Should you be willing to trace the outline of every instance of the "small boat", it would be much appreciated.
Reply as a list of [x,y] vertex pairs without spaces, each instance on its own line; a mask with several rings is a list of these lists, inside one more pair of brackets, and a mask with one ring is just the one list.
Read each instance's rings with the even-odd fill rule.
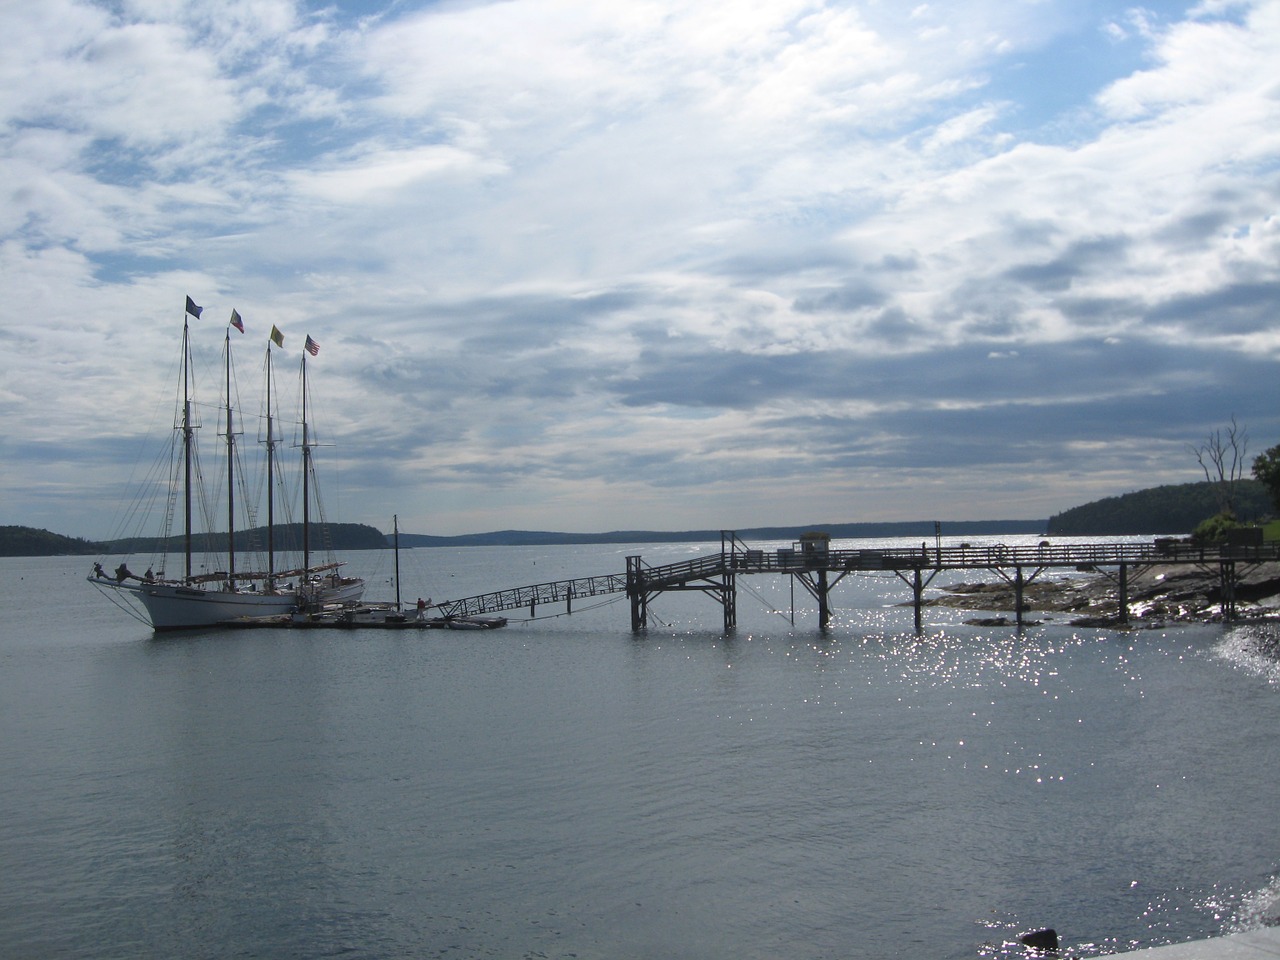
[[443,618],[444,624],[448,629],[459,630],[485,630],[501,628],[507,625],[507,618],[496,616],[459,616]]
[[395,630],[444,629],[450,624],[443,617],[426,617],[427,610],[433,606],[430,601],[418,598],[412,613],[405,609],[400,594],[400,560],[398,526],[398,516],[393,517],[395,570],[395,601],[330,602],[297,609],[289,615],[245,616],[228,621],[225,626],[237,628],[309,628]]
[[393,545],[395,596],[394,601],[356,602],[344,602],[339,605],[331,604],[318,613],[317,619],[328,625],[345,627],[394,628],[427,626],[425,613],[430,602],[419,598],[416,604],[416,616],[410,618],[402,603],[400,589],[401,578],[398,515],[393,515]]
[[[218,414],[225,443],[225,513],[227,529],[215,572],[198,572],[196,518],[216,515],[196,502],[203,486],[196,444],[197,419],[189,316],[200,317],[201,309],[188,296],[183,320],[179,406],[176,414],[171,461],[161,482],[167,487],[155,556],[143,575],[129,569],[127,557],[109,574],[98,561],[87,579],[133,615],[160,631],[217,626],[228,621],[290,615],[297,610],[360,600],[364,589],[363,579],[343,576],[336,561],[312,564],[310,544],[311,486],[313,482],[312,447],[308,422],[307,354],[314,356],[319,348],[308,336],[301,367],[302,387],[301,449],[302,455],[302,562],[284,570],[276,569],[274,498],[277,475],[275,449],[278,442],[272,396],[272,343],[283,350],[283,336],[274,326],[267,346],[265,438],[267,469],[267,548],[265,564],[250,570],[238,569],[236,547],[237,431],[230,330],[233,325],[243,333],[241,317],[233,310],[225,338],[226,398]],[[181,575],[167,576],[170,525],[177,515],[182,519]],[[223,537],[206,533],[205,539]]]

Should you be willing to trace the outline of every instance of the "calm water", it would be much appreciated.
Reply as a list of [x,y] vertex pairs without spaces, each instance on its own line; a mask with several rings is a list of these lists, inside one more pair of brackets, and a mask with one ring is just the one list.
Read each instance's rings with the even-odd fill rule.
[[[1280,674],[1269,629],[1201,627],[1124,634],[1048,624],[1020,632],[967,627],[961,612],[928,608],[924,634],[913,634],[907,587],[892,577],[847,578],[836,590],[837,626],[823,639],[805,608],[790,622],[791,589],[784,578],[740,578],[738,634],[719,637],[720,609],[702,594],[661,596],[648,634],[632,636],[626,603],[579,602],[574,614],[487,632],[218,631],[162,640],[112,607],[84,579],[91,558],[0,561],[0,953],[7,958],[188,957],[964,958],[1018,956],[1017,933],[1053,925],[1076,957],[1239,930],[1274,918],[1280,854],[1275,785],[1280,756]],[[406,598],[444,598],[565,577],[624,571],[628,552],[657,564],[707,550],[705,546],[415,550],[402,556]],[[379,581],[369,593],[390,597],[390,557],[356,554],[351,562]]]

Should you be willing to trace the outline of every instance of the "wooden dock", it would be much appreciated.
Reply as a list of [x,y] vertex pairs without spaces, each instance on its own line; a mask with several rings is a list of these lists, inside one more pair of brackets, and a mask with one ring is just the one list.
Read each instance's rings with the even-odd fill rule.
[[1034,546],[921,544],[919,548],[832,548],[822,539],[804,540],[787,548],[755,549],[730,531],[723,531],[720,551],[666,565],[650,566],[639,556],[628,557],[626,573],[556,581],[482,594],[437,605],[444,616],[481,616],[504,610],[527,608],[534,617],[539,607],[563,604],[565,612],[572,612],[574,600],[624,592],[629,599],[633,632],[647,628],[649,602],[661,593],[698,590],[721,604],[725,633],[736,630],[737,576],[770,574],[790,576],[798,580],[817,602],[820,624],[824,629],[831,621],[831,592],[845,577],[865,572],[891,571],[911,589],[917,630],[921,629],[923,592],[942,571],[987,571],[1003,579],[1014,589],[1017,623],[1023,623],[1023,589],[1045,571],[1064,568],[1106,574],[1117,584],[1120,622],[1128,621],[1128,579],[1138,570],[1157,565],[1194,566],[1216,571],[1220,581],[1223,618],[1232,619],[1236,613],[1236,591],[1242,571],[1260,563],[1280,561],[1280,544],[1207,545],[1166,538],[1143,541],[1060,543],[1048,539]]

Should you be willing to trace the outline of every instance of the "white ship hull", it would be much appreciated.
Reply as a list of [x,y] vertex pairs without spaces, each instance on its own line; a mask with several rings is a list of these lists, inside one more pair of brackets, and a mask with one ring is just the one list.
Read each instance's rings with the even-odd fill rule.
[[[120,582],[107,578],[89,578],[96,583],[133,594],[144,608],[154,630],[159,631],[216,627],[240,618],[265,617],[288,614],[299,608],[298,596],[294,593],[272,594],[205,589],[178,584],[158,582]],[[327,577],[325,583],[319,587],[309,605],[344,604],[357,603],[362,596],[365,584],[360,578],[345,578],[335,584]]]
[[307,607],[332,604],[356,604],[362,599],[366,581],[358,578],[325,578],[318,588],[306,587]]
[[145,608],[153,627],[157,631],[217,626],[229,620],[241,617],[287,614],[297,607],[297,597],[292,594],[235,593],[221,590],[203,590],[181,585],[157,583],[153,584],[144,583],[122,587],[135,593]]

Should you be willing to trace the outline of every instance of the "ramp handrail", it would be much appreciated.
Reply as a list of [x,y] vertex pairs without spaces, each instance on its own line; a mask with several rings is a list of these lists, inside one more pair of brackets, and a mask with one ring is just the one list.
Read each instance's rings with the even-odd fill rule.
[[557,602],[570,603],[573,599],[625,592],[627,588],[627,577],[621,573],[559,581],[554,581],[502,590],[437,604],[437,608],[444,617],[475,616],[494,612]]

